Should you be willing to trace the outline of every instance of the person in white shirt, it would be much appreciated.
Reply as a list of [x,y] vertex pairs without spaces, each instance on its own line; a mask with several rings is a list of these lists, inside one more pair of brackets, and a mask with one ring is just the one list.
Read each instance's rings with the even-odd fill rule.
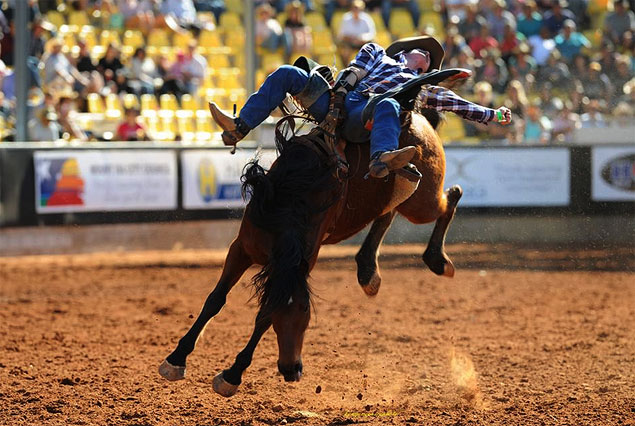
[[358,51],[364,44],[373,40],[376,36],[376,30],[374,22],[371,16],[364,11],[365,7],[364,1],[360,0],[354,0],[351,5],[350,11],[344,14],[337,35],[337,39],[343,63],[348,63],[353,53]]
[[540,31],[539,35],[531,36],[528,40],[529,45],[532,47],[532,55],[535,60],[537,65],[541,66],[545,65],[552,51],[556,48],[556,44],[554,40],[551,36],[548,27],[543,26]]
[[208,63],[205,57],[196,52],[197,47],[197,43],[194,41],[189,44],[183,71],[187,89],[189,93],[195,93],[203,83],[207,69]]

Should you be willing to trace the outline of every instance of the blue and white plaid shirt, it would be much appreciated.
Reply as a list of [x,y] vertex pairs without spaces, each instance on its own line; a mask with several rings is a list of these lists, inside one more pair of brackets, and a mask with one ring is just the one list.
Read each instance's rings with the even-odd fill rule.
[[[374,43],[366,43],[360,50],[354,59],[350,62],[350,66],[354,66],[364,70],[368,73],[358,84],[356,90],[364,94],[380,94],[406,82],[418,75],[417,71],[409,69],[405,64],[405,58],[403,54],[399,54],[394,58],[388,56],[382,47]],[[469,120],[481,122],[492,121],[496,115],[495,110],[467,101],[448,89],[438,86],[424,85],[420,94],[423,106],[441,111],[451,111]]]

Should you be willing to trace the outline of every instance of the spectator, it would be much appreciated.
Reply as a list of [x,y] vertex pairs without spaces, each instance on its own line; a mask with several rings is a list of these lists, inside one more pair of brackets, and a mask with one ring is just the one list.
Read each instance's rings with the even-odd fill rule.
[[118,10],[122,15],[126,28],[137,29],[147,34],[154,28],[156,23],[154,11],[150,0],[118,0]]
[[298,2],[301,4],[303,11],[314,11],[315,9],[312,0],[273,0],[273,5],[277,13],[280,13],[287,10],[287,8],[290,4],[294,2]]
[[325,19],[330,28],[333,16],[336,11],[349,11],[352,1],[353,0],[328,0],[325,5]]
[[465,39],[459,34],[459,31],[456,26],[452,26],[448,29],[448,33],[443,44],[444,49],[446,58],[452,58],[456,57],[463,48],[467,46]]
[[522,10],[523,10],[522,14],[518,17],[517,30],[523,34],[527,38],[534,36],[538,36],[543,23],[543,18],[540,12],[536,8],[536,2],[533,0],[527,0],[523,5]]
[[389,26],[390,16],[393,8],[405,8],[409,12],[413,22],[414,28],[419,28],[420,11],[419,6],[417,0],[382,0],[381,9],[382,18],[387,29]]
[[106,49],[104,56],[98,61],[97,69],[104,78],[106,82],[113,80],[116,74],[116,72],[124,67],[120,59],[120,55],[119,51],[113,44],[109,44]]
[[524,132],[523,143],[528,144],[547,144],[550,139],[552,126],[550,120],[542,113],[539,101],[537,101],[530,104],[527,110],[527,115],[525,121],[525,128]]
[[129,83],[128,77],[129,73],[127,68],[121,68],[115,73],[115,77],[110,85],[112,93],[123,94],[130,93],[134,94],[136,93],[133,88]]
[[[462,68],[470,70],[474,74],[476,70],[474,55],[472,51],[469,46],[465,45],[460,50],[458,54],[454,57],[450,57],[448,63],[448,67]],[[463,80],[462,86],[468,91],[472,91],[474,83],[472,79]]]
[[538,70],[536,78],[538,85],[538,90],[542,89],[545,84],[549,83],[551,87],[556,87],[565,90],[570,89],[571,81],[571,74],[567,65],[561,61],[561,53],[557,50],[553,50],[550,54],[546,64]]
[[537,66],[543,66],[546,62],[550,54],[555,48],[555,42],[551,36],[548,28],[543,26],[540,31],[539,35],[530,37],[528,40],[529,45],[532,47],[532,55],[536,62]]
[[226,11],[226,4],[225,0],[194,0],[194,6],[197,12],[212,12],[214,16],[217,23],[219,23],[221,15]]
[[557,48],[560,52],[565,62],[570,63],[572,62],[573,58],[581,52],[583,48],[590,48],[591,44],[587,38],[582,34],[576,31],[576,23],[572,20],[566,20],[563,25],[563,29],[561,33],[556,36],[554,40]]
[[543,26],[547,27],[551,37],[555,37],[561,30],[565,21],[568,19],[575,21],[576,18],[570,10],[566,9],[568,5],[567,0],[554,0],[551,10],[546,12],[544,15]]
[[90,54],[90,52],[86,44],[83,40],[78,40],[79,53],[76,62],[76,67],[79,72],[86,72],[90,73],[97,70],[97,68],[94,63]]
[[441,11],[445,18],[446,25],[453,22],[460,22],[464,20],[468,14],[468,10],[473,6],[475,2],[471,0],[441,0]]
[[568,0],[568,5],[567,7],[572,13],[575,17],[576,26],[581,29],[585,30],[590,28],[591,22],[590,16],[588,10],[589,0]]
[[160,4],[160,14],[158,18],[159,26],[166,26],[172,30],[178,32],[183,32],[185,29],[192,30],[196,37],[202,28],[212,30],[215,28],[213,24],[200,21],[197,17],[194,5],[193,0],[163,0]]
[[510,109],[515,119],[512,124],[511,130],[508,134],[509,142],[518,143],[523,141],[524,123],[524,119],[529,103],[522,83],[516,79],[509,82],[507,87],[505,100],[503,101],[503,105]]
[[[101,25],[104,29],[110,29],[118,31],[121,31],[125,28],[131,28],[135,29],[140,27],[132,24],[130,20],[130,25],[126,26],[126,20],[124,14],[120,12],[120,10],[115,3],[115,0],[99,0],[99,14]],[[144,33],[148,32],[151,26],[147,28],[140,28]]]
[[503,61],[500,56],[500,52],[496,49],[488,49],[483,52],[483,56],[476,70],[476,80],[490,83],[494,91],[500,93],[504,91],[508,78],[508,72],[504,62]]
[[604,40],[600,47],[599,53],[593,54],[593,60],[600,63],[600,64],[604,70],[614,70],[616,66],[616,58],[618,54],[615,49],[613,43],[608,40]]
[[376,36],[376,32],[374,22],[369,14],[364,11],[365,5],[362,0],[353,0],[350,11],[344,14],[341,24],[337,34],[337,38],[343,63],[348,63],[352,55],[358,51],[364,44],[372,40]]
[[554,142],[572,142],[573,140],[575,131],[581,127],[580,117],[573,110],[573,106],[570,100],[563,101],[556,97],[557,101],[553,104],[555,104],[557,111],[556,115],[552,122],[551,139]]
[[633,72],[631,68],[631,59],[626,55],[620,55],[616,61],[615,69],[611,73],[609,77],[614,87],[614,94],[613,98],[616,103],[623,92],[623,88],[627,82],[633,78]]
[[62,45],[60,39],[54,38],[49,41],[50,52],[44,54],[42,58],[44,65],[44,84],[48,86],[52,85],[59,86],[69,85],[74,91],[81,92],[91,82],[79,72],[68,60],[62,52]]
[[629,104],[625,102],[619,102],[615,108],[612,113],[612,118],[610,125],[611,127],[624,128],[632,128],[635,124],[635,116],[633,108]]
[[186,64],[187,64],[185,53],[181,51],[179,51],[176,56],[176,60],[165,72],[163,84],[159,91],[159,95],[171,93],[175,95],[179,101],[183,94],[188,93],[185,81]]
[[613,2],[614,11],[608,14],[607,15],[604,22],[604,36],[618,46],[621,46],[627,33],[632,37],[632,32],[635,31],[635,13],[629,9],[628,1],[622,0],[617,0]]
[[[505,139],[508,130],[501,126],[491,122],[490,124],[471,121],[464,123],[466,135],[471,137],[475,136],[481,139]],[[474,85],[474,91],[476,96],[474,102],[488,108],[494,107],[494,97],[491,84],[485,81],[480,81]]]
[[537,65],[533,57],[529,54],[530,50],[529,46],[525,43],[521,43],[517,49],[515,49],[514,54],[509,60],[508,66],[511,78],[519,80],[527,87],[532,86],[534,82],[535,73],[537,72]]
[[38,18],[33,21],[32,25],[31,36],[28,56],[39,58],[43,55],[46,42],[44,36],[45,28],[44,30],[45,22],[40,18]]
[[312,49],[312,39],[311,28],[304,22],[304,5],[298,1],[293,1],[287,4],[286,10],[287,18],[284,25],[284,33],[287,40],[286,44],[287,48],[287,62],[293,62],[291,59],[300,55],[310,56]]
[[147,140],[147,132],[144,126],[141,125],[138,121],[139,111],[133,108],[125,109],[124,120],[119,126],[117,130],[117,139],[121,141],[136,141]]
[[60,138],[61,128],[57,120],[57,116],[53,109],[41,109],[36,113],[36,117],[30,120],[28,124],[28,129],[29,141],[55,141]]
[[508,63],[510,58],[514,53],[515,50],[519,47],[520,43],[525,41],[525,38],[523,34],[515,31],[514,27],[506,23],[504,30],[503,37],[500,43],[501,55],[502,58],[506,64]]
[[592,62],[589,66],[587,76],[581,80],[583,87],[585,96],[589,97],[591,99],[605,99],[609,102],[611,96],[614,92],[610,81],[606,74],[602,72],[602,66],[597,62]]
[[490,26],[490,31],[492,36],[497,39],[497,41],[501,42],[503,38],[506,25],[509,25],[515,32],[516,26],[516,20],[512,13],[506,10],[506,4],[505,0],[494,0],[492,8],[487,18]]
[[[476,37],[480,34],[482,26],[488,25],[486,19],[478,13],[477,4],[469,4],[466,8],[466,13],[465,18],[458,21],[458,25],[459,33],[463,35],[467,43],[470,43],[472,39]],[[458,20],[458,16],[456,19]]]
[[476,59],[480,59],[482,56],[482,52],[490,48],[498,48],[498,42],[495,38],[490,35],[490,30],[489,25],[484,25],[481,27],[481,31],[478,36],[474,37],[470,42],[469,45],[473,52]]
[[257,45],[262,48],[270,52],[276,52],[280,49],[284,48],[286,41],[284,37],[282,28],[276,19],[274,19],[274,9],[268,3],[264,3],[256,8],[255,36]]
[[63,135],[64,139],[84,141],[88,140],[86,133],[82,130],[74,119],[73,115],[74,113],[74,109],[73,100],[76,96],[74,92],[69,92],[60,95],[57,102],[57,114]]
[[154,79],[158,76],[156,66],[153,60],[147,57],[145,49],[142,47],[138,47],[135,51],[133,56],[130,61],[130,67],[129,84],[138,95],[143,94],[152,94],[154,91]]
[[197,43],[193,41],[189,43],[185,57],[185,62],[183,71],[183,75],[185,79],[185,87],[188,93],[195,93],[203,84],[207,70],[208,64],[207,59],[197,52]]
[[599,99],[590,99],[586,98],[584,103],[584,113],[580,116],[581,124],[581,128],[604,128],[608,126],[603,114],[601,113],[602,106]]

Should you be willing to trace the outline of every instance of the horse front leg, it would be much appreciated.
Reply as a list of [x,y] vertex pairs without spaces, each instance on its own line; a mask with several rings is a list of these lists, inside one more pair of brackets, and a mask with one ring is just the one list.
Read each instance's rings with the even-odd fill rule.
[[393,210],[377,218],[373,223],[369,232],[355,257],[358,269],[357,272],[358,282],[365,293],[369,296],[375,296],[378,292],[380,287],[381,281],[377,260],[378,256],[378,250],[396,214],[396,210]]
[[226,303],[226,296],[243,274],[253,263],[249,256],[245,253],[239,240],[237,238],[230,247],[220,279],[214,289],[208,296],[198,317],[187,333],[180,339],[176,348],[159,367],[159,374],[168,380],[173,381],[184,379],[186,366],[186,358],[192,352],[201,333],[211,318],[217,314]]
[[254,351],[264,333],[268,330],[272,323],[271,314],[264,315],[260,309],[256,317],[254,330],[246,346],[236,357],[234,364],[228,369],[223,371],[213,378],[213,387],[214,391],[223,396],[230,397],[235,394],[242,380],[242,374],[248,368],[252,361]]
[[445,192],[447,203],[445,211],[437,219],[427,247],[422,256],[423,260],[430,270],[436,274],[448,277],[453,277],[455,272],[454,265],[445,252],[444,247],[445,239],[447,231],[456,211],[456,207],[462,195],[462,190],[460,186],[454,185]]

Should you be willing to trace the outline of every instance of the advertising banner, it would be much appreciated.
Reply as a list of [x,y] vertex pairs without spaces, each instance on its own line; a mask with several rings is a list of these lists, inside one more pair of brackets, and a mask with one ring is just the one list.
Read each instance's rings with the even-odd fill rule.
[[458,184],[463,188],[463,195],[459,206],[470,207],[522,207],[567,206],[570,201],[570,154],[568,148],[523,148],[507,149],[503,148],[473,149],[452,148],[448,147],[446,151],[446,169],[445,188]]
[[629,146],[599,147],[592,147],[592,186],[591,197],[593,201],[635,201],[635,145]]
[[254,150],[240,150],[233,154],[226,150],[212,149],[208,150],[186,150],[181,153],[183,196],[183,208],[188,209],[224,209],[241,208],[245,206],[245,202],[242,197],[241,190],[241,178],[245,165],[258,155],[260,165],[266,169],[270,167],[276,157],[276,150],[263,150],[258,153]]
[[34,156],[36,211],[42,213],[113,211],[168,210],[177,209],[177,177],[176,156],[173,150],[112,150],[76,151],[56,150],[54,151],[35,151]]

